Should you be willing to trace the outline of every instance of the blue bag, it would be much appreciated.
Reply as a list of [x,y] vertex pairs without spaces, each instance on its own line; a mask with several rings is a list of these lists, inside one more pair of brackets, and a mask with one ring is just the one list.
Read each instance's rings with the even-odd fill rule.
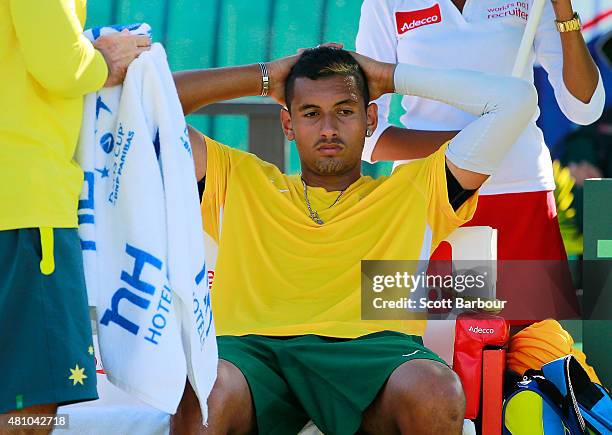
[[602,386],[591,381],[588,375],[578,361],[573,356],[569,355],[545,364],[542,368],[542,372],[545,378],[549,380],[567,400],[567,406],[574,408],[579,419],[579,423],[585,434],[612,434],[612,399],[608,391]]
[[503,435],[612,435],[612,400],[607,390],[601,386],[592,382],[578,361],[573,356],[568,355],[543,366],[541,371],[528,370],[522,380],[516,383],[505,401],[503,409]]

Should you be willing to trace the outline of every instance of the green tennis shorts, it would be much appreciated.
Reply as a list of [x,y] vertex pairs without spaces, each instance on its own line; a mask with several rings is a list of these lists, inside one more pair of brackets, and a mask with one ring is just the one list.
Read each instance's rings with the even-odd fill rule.
[[389,331],[384,331],[352,339],[331,338],[312,335],[279,338],[253,335],[241,336],[218,336],[219,357],[235,365],[244,375],[248,383],[254,405],[259,435],[286,435],[297,434],[310,418],[324,434],[353,435],[361,425],[363,411],[371,404],[393,371],[404,362],[414,359],[428,359],[445,363],[437,355],[423,346],[421,337]]
[[80,401],[97,399],[96,378],[91,326],[89,318],[80,242],[76,229],[54,229],[54,247],[55,271],[49,275],[43,275],[40,270],[41,252],[40,231],[34,228],[0,231],[0,377],[0,413],[36,405],[55,403],[63,404]]

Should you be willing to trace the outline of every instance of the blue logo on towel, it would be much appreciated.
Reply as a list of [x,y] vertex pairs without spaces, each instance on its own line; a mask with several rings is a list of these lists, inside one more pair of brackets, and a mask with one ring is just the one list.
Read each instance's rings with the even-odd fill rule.
[[188,152],[188,153],[192,158],[192,151],[189,139],[188,127],[186,125],[183,133],[185,134],[180,137],[180,139],[184,149]]
[[109,177],[109,169],[106,167],[105,167],[102,169],[95,168],[95,171],[101,174],[101,178],[105,178]]
[[113,134],[109,132],[103,135],[100,140],[100,144],[105,153],[110,154],[112,151],[114,147],[114,139]]
[[[78,225],[81,226],[88,224],[94,224],[95,220],[94,211],[95,213],[94,200],[94,184],[95,182],[94,173],[86,171],[84,174],[84,188],[87,193],[86,196],[82,195],[82,199],[78,200],[78,208],[79,212],[78,217]],[[89,250],[96,251],[96,243],[92,240],[85,240],[81,239],[81,249],[84,251]]]
[[153,141],[154,148],[157,160],[159,160],[160,148],[160,142],[159,133],[159,129],[157,129]]
[[196,275],[195,280],[196,285],[199,285],[206,276],[206,264],[204,264],[202,270]]
[[100,111],[103,110],[107,111],[108,113],[112,113],[110,109],[103,101],[100,95],[97,99],[96,102],[96,119],[98,119]]
[[[103,29],[107,29],[111,28],[119,32],[127,28],[131,33],[135,30],[141,30],[136,34],[144,34],[152,38],[152,32],[148,26],[144,27],[142,23],[134,23],[127,25],[117,24],[108,26],[96,27],[91,29],[93,40],[95,40],[100,37]],[[144,29],[139,29],[142,25]]]
[[130,130],[126,132],[120,122],[117,131],[116,140],[113,153],[114,161],[112,168],[112,189],[108,196],[108,202],[113,205],[116,205],[119,195],[121,183],[121,179],[126,163],[128,153],[135,135],[134,131]]
[[126,244],[125,253],[134,260],[134,267],[131,274],[125,271],[121,272],[121,280],[126,286],[118,289],[113,295],[111,299],[111,308],[105,311],[100,321],[101,324],[107,326],[111,321],[135,336],[138,332],[140,327],[119,313],[119,303],[125,299],[129,302],[143,309],[147,309],[152,301],[145,295],[153,295],[155,292],[155,286],[145,281],[141,277],[142,272],[146,264],[157,270],[162,270],[162,261],[150,254],[131,245]]
[[[194,290],[193,295],[193,299],[194,315],[196,319],[196,327],[200,342],[201,348],[203,348],[206,340],[211,331],[211,327],[213,323],[213,319],[211,307],[210,294],[208,291],[208,282],[205,283],[206,295],[201,302]],[[196,285],[199,286],[207,275],[206,272],[206,264],[204,264],[202,270],[196,275],[195,280]]]
[[[110,309],[106,309],[100,321],[101,325],[107,326],[112,322],[133,335],[138,335],[141,326],[119,312],[119,305],[122,300],[129,302],[134,306],[144,310],[155,309],[151,318],[150,325],[142,338],[157,346],[167,323],[167,318],[172,302],[172,291],[167,285],[163,285],[159,292],[156,291],[156,286],[150,282],[144,280],[143,275],[147,275],[151,278],[156,275],[158,279],[164,274],[162,270],[162,261],[153,255],[130,244],[126,244],[125,253],[129,257],[128,261],[133,261],[134,265],[131,273],[123,270],[120,277],[123,286],[112,295],[110,303]],[[133,310],[128,309],[133,314]]]

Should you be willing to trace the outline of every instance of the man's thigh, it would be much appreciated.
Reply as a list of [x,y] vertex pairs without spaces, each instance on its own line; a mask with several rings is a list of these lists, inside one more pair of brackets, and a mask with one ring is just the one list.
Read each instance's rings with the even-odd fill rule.
[[423,346],[421,338],[391,331],[384,331],[348,340],[311,336],[298,337],[287,341],[287,346],[277,353],[282,375],[306,412],[323,433],[338,434],[354,434],[360,427],[364,412],[373,402],[396,368],[410,360],[423,360],[443,366],[442,360],[431,351]]
[[54,229],[54,244],[55,271],[49,275],[43,275],[40,270],[41,250],[39,229],[0,230],[0,336],[0,348],[4,354],[0,361],[0,373],[11,373],[4,380],[0,393],[0,413],[22,409],[37,405],[72,402],[96,399],[96,378],[92,336],[88,309],[79,239],[76,229]]
[[278,435],[297,434],[307,422],[309,418],[288,385],[280,371],[276,354],[279,346],[284,346],[286,340],[252,335],[238,337],[230,336],[221,336],[217,338],[220,359],[228,362],[239,369],[245,377],[249,388],[256,417],[258,432],[262,434]]

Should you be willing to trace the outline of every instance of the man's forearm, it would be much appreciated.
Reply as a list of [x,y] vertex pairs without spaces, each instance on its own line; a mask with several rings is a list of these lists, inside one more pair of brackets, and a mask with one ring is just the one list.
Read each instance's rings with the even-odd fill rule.
[[464,189],[476,189],[498,167],[507,152],[530,121],[534,114],[537,106],[537,95],[533,86],[525,81],[510,77],[493,76],[472,71],[450,70],[440,70],[400,64],[396,69],[394,77],[395,88],[398,93],[426,98],[442,102],[478,116],[476,120],[467,125],[451,142],[446,152],[448,167]]
[[174,73],[173,76],[181,103],[185,115],[193,112],[204,106],[215,102],[248,96],[260,95],[262,83],[261,69],[256,63],[252,65],[214,69],[181,71]]
[[378,140],[372,154],[372,161],[389,161],[418,159],[426,157],[438,150],[441,145],[455,137],[459,131],[433,131],[417,130],[402,128],[391,126],[384,131]]

